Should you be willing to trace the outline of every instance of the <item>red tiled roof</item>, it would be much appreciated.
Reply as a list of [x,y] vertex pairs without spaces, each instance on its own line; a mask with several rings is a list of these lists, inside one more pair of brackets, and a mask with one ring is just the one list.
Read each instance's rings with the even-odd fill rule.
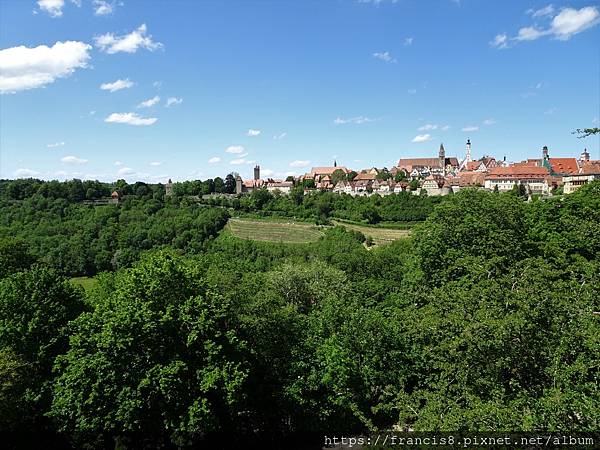
[[411,168],[415,166],[420,167],[440,167],[440,162],[439,158],[408,158],[404,159],[399,159],[397,166],[400,168],[407,167],[411,167]]
[[485,174],[481,172],[461,172],[458,176],[458,184],[460,187],[473,186],[483,186],[485,177]]
[[333,167],[314,167],[312,168],[310,173],[312,174],[323,175],[329,175],[333,174],[336,170],[341,170],[345,173],[349,173],[349,171],[346,167],[342,166],[335,167],[331,166]]
[[485,179],[537,179],[546,177],[550,172],[544,167],[540,167],[524,165],[514,165],[507,167],[497,167],[490,169]]
[[366,180],[375,180],[376,178],[376,174],[365,172],[367,173],[362,173],[362,172],[358,174],[357,175],[354,179],[355,181]]
[[561,174],[577,174],[579,171],[579,169],[576,158],[549,158],[549,162],[551,166],[554,173]]
[[537,167],[541,167],[542,163],[542,159],[527,159],[527,160],[519,162],[513,163],[512,166],[518,166]]
[[590,161],[585,163],[584,163],[581,170],[581,174],[586,175],[600,175],[600,161]]

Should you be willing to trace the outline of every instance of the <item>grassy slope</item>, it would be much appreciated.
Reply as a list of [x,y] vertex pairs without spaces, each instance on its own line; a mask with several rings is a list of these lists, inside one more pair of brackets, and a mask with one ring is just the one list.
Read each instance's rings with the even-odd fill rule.
[[279,221],[271,220],[265,221],[233,218],[228,221],[227,229],[235,236],[239,238],[260,241],[264,241],[288,243],[301,243],[314,242],[323,234],[319,227],[306,223],[299,223],[283,220]]
[[389,243],[395,240],[405,238],[410,234],[410,230],[393,229],[389,228],[356,225],[343,222],[334,221],[332,222],[337,225],[343,226],[349,230],[353,230],[361,232],[366,236],[372,237],[374,243],[378,245]]

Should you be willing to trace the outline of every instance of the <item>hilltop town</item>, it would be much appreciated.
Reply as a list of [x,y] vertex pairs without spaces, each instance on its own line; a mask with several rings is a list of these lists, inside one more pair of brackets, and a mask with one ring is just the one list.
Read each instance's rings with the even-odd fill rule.
[[354,196],[387,195],[392,193],[411,192],[417,195],[442,196],[457,192],[464,187],[478,188],[501,192],[510,190],[517,186],[529,195],[547,196],[559,192],[570,193],[587,183],[600,178],[600,160],[591,160],[589,152],[585,148],[579,157],[556,158],[550,156],[550,151],[547,146],[542,147],[540,158],[531,158],[518,162],[508,162],[505,157],[501,159],[486,155],[478,159],[473,159],[471,141],[467,139],[464,157],[447,156],[444,145],[440,144],[438,156],[419,158],[400,158],[391,169],[374,167],[358,170],[339,165],[334,161],[333,166],[321,167],[313,167],[309,172],[297,177],[289,177],[284,180],[260,178],[260,166],[255,166],[253,179],[243,181],[240,175],[236,176],[236,194],[250,193],[254,190],[264,188],[272,192],[278,191],[283,194],[287,194],[296,186],[303,186],[307,192],[315,189],[347,194]]

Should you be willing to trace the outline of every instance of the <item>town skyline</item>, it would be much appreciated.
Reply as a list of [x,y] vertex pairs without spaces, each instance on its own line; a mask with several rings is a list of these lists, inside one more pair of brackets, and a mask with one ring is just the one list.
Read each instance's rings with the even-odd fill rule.
[[435,156],[442,142],[448,155],[463,159],[467,139],[471,139],[473,159],[488,155],[514,162],[538,157],[545,144],[553,157],[578,157],[586,147],[592,159],[600,159],[600,138],[579,139],[571,133],[578,128],[598,126],[600,111],[598,53],[600,10],[592,1],[554,2],[488,2],[485,6],[469,0],[430,2],[343,0],[338,2],[268,3],[158,2],[78,0],[0,2],[0,178],[85,179],[161,182],[222,177],[233,171],[250,180],[254,165],[259,164],[264,177],[300,176],[315,166],[329,166],[334,162],[353,169],[393,167],[400,158]]

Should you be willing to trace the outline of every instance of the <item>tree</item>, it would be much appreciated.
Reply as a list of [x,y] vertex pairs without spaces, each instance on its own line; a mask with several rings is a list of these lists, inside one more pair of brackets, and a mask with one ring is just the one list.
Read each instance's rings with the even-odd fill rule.
[[331,176],[331,181],[333,185],[334,185],[341,181],[345,181],[346,179],[346,174],[343,170],[339,169],[335,169]]
[[247,372],[242,357],[243,345],[232,326],[230,306],[225,299],[205,288],[199,280],[197,270],[167,253],[158,253],[150,256],[137,266],[102,280],[92,299],[94,310],[81,316],[73,325],[74,333],[69,351],[58,360],[59,374],[55,384],[52,413],[63,429],[84,440],[87,435],[104,436],[107,444],[114,439],[140,447],[151,443],[154,447],[166,444],[181,446],[191,444],[212,432],[231,430]]
[[29,268],[36,259],[30,254],[29,247],[26,242],[20,239],[4,238],[0,240],[0,279],[12,274]]
[[[23,379],[18,380],[14,379],[11,383],[20,385],[11,400],[22,415],[20,424],[37,424],[40,428],[44,427],[43,415],[49,410],[51,400],[52,368],[57,356],[67,351],[69,335],[68,328],[69,322],[78,317],[84,309],[80,291],[67,280],[61,277],[54,271],[41,266],[37,266],[28,271],[17,273],[0,281],[0,349],[4,349],[4,371],[9,367],[26,366]],[[19,375],[11,369],[12,377]]]
[[589,136],[599,134],[600,132],[600,128],[596,127],[592,128],[588,128],[578,129],[571,134],[575,134],[579,135],[576,137],[581,138],[585,138]]
[[395,178],[394,178],[396,182],[400,182],[406,180],[407,177],[405,172],[402,170],[398,170],[397,174],[396,172]]
[[223,182],[222,178],[218,177],[215,177],[213,183],[214,181],[214,192],[217,193],[223,193],[225,188],[224,182]]
[[236,182],[233,174],[231,173],[226,176],[226,177],[224,185],[224,189],[223,192],[226,193],[231,194],[235,193],[236,187]]

